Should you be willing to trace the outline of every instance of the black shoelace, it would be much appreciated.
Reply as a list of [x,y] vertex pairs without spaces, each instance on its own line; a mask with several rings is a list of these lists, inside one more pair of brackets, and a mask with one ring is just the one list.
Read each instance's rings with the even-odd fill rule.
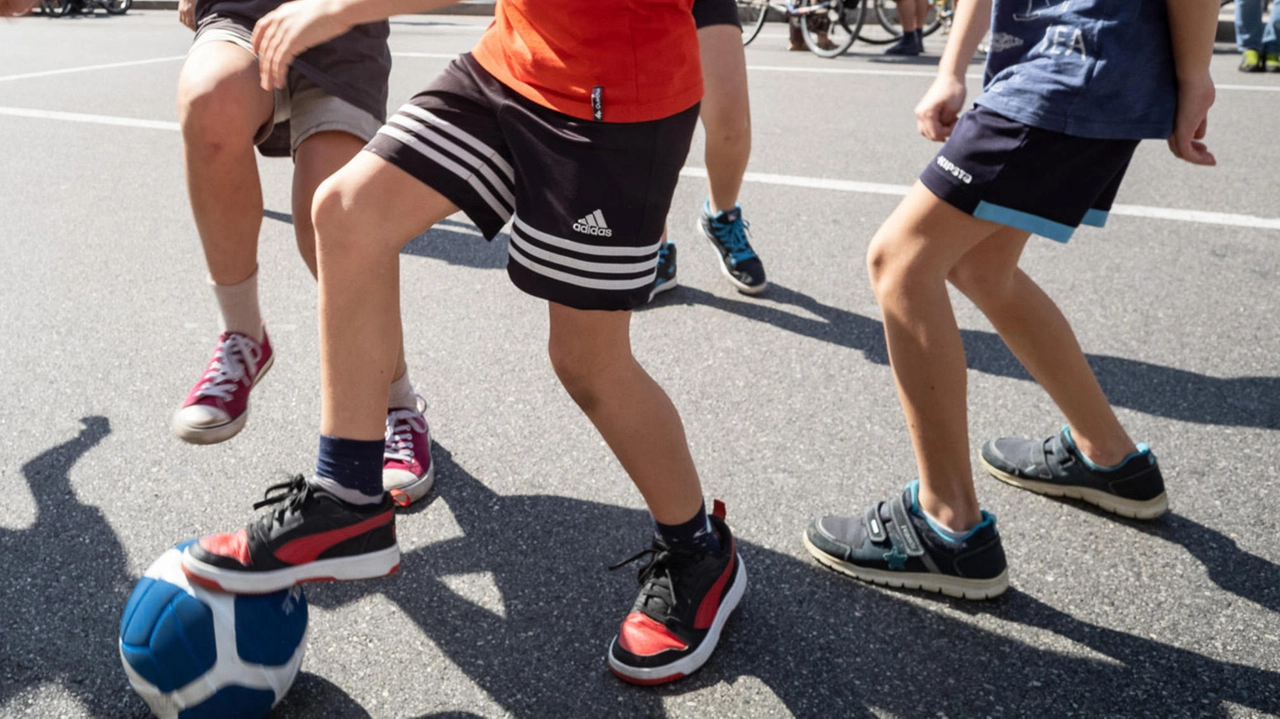
[[255,510],[272,505],[281,505],[268,514],[264,516],[263,521],[269,521],[273,523],[282,523],[286,515],[300,508],[311,495],[312,488],[303,475],[299,474],[286,481],[272,485],[265,490],[263,499],[252,504]]
[[664,603],[668,611],[674,610],[677,601],[670,569],[670,565],[674,557],[671,550],[650,547],[608,568],[611,572],[647,556],[650,560],[638,571],[637,580],[641,587],[641,595],[644,599],[643,603],[646,607],[650,600],[658,600]]

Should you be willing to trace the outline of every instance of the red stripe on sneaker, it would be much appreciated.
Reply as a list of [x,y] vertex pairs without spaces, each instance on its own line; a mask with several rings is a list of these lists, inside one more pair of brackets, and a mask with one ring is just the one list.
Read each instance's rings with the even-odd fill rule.
[[713,508],[712,515],[722,520],[726,520],[726,507],[724,502],[718,499],[713,500]]
[[719,610],[724,588],[735,569],[737,560],[736,547],[731,544],[729,550],[731,559],[722,574],[704,596],[695,617],[694,628],[700,630],[710,628]]
[[323,553],[337,544],[373,530],[394,520],[394,511],[388,511],[356,524],[299,538],[286,543],[274,552],[275,558],[293,565],[308,563],[316,560]]
[[236,560],[243,566],[250,567],[252,563],[248,545],[246,529],[243,528],[233,533],[221,533],[204,536],[199,541],[199,546],[205,551],[211,554]]
[[644,614],[633,612],[626,617],[619,632],[619,644],[625,650],[636,656],[652,656],[669,649],[682,650],[687,649],[687,645],[656,620]]

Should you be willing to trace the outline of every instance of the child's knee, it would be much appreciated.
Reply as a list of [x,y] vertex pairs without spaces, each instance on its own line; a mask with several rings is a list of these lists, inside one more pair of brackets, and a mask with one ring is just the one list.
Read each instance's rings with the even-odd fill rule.
[[202,154],[217,152],[226,148],[250,147],[261,119],[249,117],[241,77],[194,72],[184,75],[180,83],[178,103],[179,115],[184,141],[189,147]]
[[585,411],[590,412],[599,402],[608,379],[609,370],[613,363],[609,359],[587,351],[572,339],[553,336],[548,345],[548,353],[553,369],[562,385],[573,400]]
[[315,193],[310,208],[311,224],[317,248],[327,254],[350,252],[359,245],[356,229],[362,224],[358,216],[361,212],[360,205],[352,200],[358,188],[345,181],[340,171],[320,184]]
[[906,280],[911,272],[911,264],[898,236],[882,228],[875,236],[868,247],[866,262],[868,273],[873,290],[877,296],[881,296],[892,287]]

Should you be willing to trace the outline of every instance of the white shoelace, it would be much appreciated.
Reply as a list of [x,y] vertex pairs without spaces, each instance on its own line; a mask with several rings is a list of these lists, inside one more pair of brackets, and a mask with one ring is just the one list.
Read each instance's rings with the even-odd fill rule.
[[197,394],[198,397],[208,396],[229,400],[239,384],[246,376],[246,369],[249,375],[256,376],[262,355],[262,347],[246,336],[238,334],[231,334],[219,346],[202,380],[202,384]]
[[387,414],[384,450],[384,459],[409,463],[414,461],[415,453],[413,442],[413,431],[424,433],[428,430],[425,418],[415,409],[395,409]]

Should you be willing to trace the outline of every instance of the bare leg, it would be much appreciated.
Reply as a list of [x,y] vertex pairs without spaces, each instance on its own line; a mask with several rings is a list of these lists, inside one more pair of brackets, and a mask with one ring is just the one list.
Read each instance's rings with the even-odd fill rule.
[[[309,137],[300,144],[295,154],[292,206],[295,234],[299,251],[314,277],[318,275],[314,226],[312,220],[312,208],[317,189],[323,181],[334,174],[356,156],[365,144],[363,140],[344,132],[321,132]],[[406,368],[402,343],[398,353],[397,365],[392,378],[397,379],[405,374]]]
[[1005,342],[1066,416],[1078,448],[1090,459],[1105,466],[1117,464],[1136,450],[1136,446],[1120,424],[1084,355],[1069,324],[1059,309],[1035,282],[1016,266],[1028,234],[1006,227],[966,254],[950,273],[949,278],[987,317]]
[[237,285],[256,272],[258,235],[263,215],[263,202],[252,142],[257,129],[270,118],[273,108],[273,96],[258,85],[258,61],[248,52],[232,43],[216,42],[197,47],[186,60],[179,78],[178,103],[185,152],[187,184],[192,209],[212,280],[219,285]]
[[920,3],[916,0],[897,0],[897,8],[901,26],[904,33],[908,33],[920,28],[924,13],[920,8]]
[[914,448],[921,481],[919,500],[923,509],[953,530],[964,530],[982,521],[970,464],[966,396],[967,370],[963,346],[946,287],[947,274],[966,252],[998,231],[999,225],[972,217],[940,200],[918,182],[877,233],[868,250],[868,265],[873,287],[883,313],[887,345],[898,392]]
[[399,296],[399,253],[403,245],[440,220],[457,211],[452,203],[408,174],[371,153],[362,153],[322,184],[316,194],[313,213],[317,239],[320,291],[319,301],[321,350],[322,434],[352,440],[381,440],[384,436],[388,389],[396,375],[398,350],[402,345]]
[[731,209],[736,205],[751,151],[751,127],[745,55],[739,29],[731,25],[715,25],[700,29],[698,33],[705,90],[700,113],[706,134],[705,163],[707,170],[711,209],[713,213]]
[[704,500],[679,413],[661,387],[649,376],[632,355],[629,336],[630,312],[586,311],[551,303],[549,353],[553,367],[565,388],[602,435],[640,491],[656,521],[663,524],[681,524],[696,515]]

